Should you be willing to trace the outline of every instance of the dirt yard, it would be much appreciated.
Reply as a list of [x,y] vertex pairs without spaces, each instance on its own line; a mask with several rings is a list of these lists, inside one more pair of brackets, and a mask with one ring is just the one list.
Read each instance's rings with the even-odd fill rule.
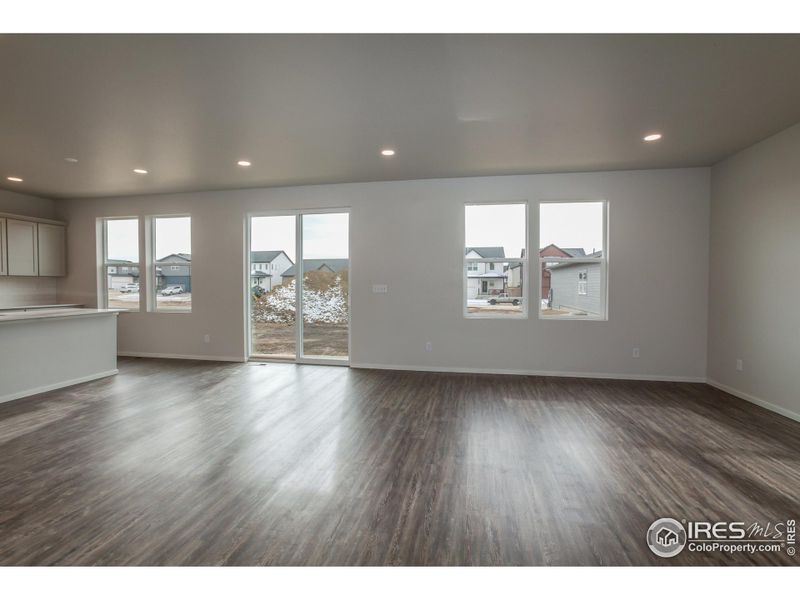
[[522,313],[522,306],[502,305],[487,305],[483,306],[468,306],[468,313],[473,314],[509,315],[518,315]]
[[[140,296],[138,292],[133,292],[123,293],[119,290],[113,289],[108,289],[108,308],[119,308],[133,310],[139,310]],[[191,310],[191,293],[184,293],[168,296],[157,295],[157,309],[180,309]]]
[[[304,355],[308,357],[317,356],[346,358],[348,354],[348,324],[305,323],[304,328]],[[253,343],[253,354],[265,356],[288,358],[295,358],[295,350],[296,331],[295,324],[254,323],[252,339]]]

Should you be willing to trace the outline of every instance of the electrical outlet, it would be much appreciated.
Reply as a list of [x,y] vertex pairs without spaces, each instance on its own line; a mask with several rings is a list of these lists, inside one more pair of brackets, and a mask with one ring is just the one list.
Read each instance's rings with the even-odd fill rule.
[[636,359],[640,358],[640,348],[636,347],[634,349],[633,347],[632,356],[635,360]]
[[375,294],[384,294],[388,293],[388,285],[386,284],[372,284],[372,292]]
[[432,343],[431,341],[427,341],[425,345],[425,351],[427,352],[431,352],[432,350]]
[[205,334],[204,337],[204,343],[210,343],[211,339],[210,334]]
[[736,370],[742,372],[743,370],[743,360],[741,359],[737,359],[736,362]]

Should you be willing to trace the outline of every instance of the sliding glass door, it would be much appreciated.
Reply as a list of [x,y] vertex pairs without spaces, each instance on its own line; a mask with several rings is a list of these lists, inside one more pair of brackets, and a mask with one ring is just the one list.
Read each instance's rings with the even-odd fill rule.
[[345,213],[299,214],[302,225],[302,320],[301,335],[303,356],[313,358],[331,358],[346,360],[349,352],[349,214]]
[[255,357],[286,359],[295,359],[297,352],[296,296],[294,279],[297,239],[296,216],[292,215],[251,217],[250,222],[249,289],[250,354]]
[[248,310],[250,354],[253,359],[277,359],[304,362],[347,363],[349,355],[349,213],[339,210],[333,212],[318,211],[251,216],[249,220]]

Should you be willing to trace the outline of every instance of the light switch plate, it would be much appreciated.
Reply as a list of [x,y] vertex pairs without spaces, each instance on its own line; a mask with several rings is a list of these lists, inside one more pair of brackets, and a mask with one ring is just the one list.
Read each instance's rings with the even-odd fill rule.
[[384,294],[388,293],[388,285],[386,284],[372,284],[372,292],[376,294]]

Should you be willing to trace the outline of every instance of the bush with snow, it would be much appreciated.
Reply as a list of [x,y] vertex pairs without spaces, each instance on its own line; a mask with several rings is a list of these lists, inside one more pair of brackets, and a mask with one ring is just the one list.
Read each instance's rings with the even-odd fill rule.
[[[331,273],[314,271],[306,274],[303,290],[303,311],[304,321],[308,323],[320,323],[339,324],[348,322],[348,291],[347,272]],[[252,306],[252,317],[255,322],[270,323],[291,323],[295,321],[295,305],[296,285],[293,278],[288,284],[278,286],[259,297],[253,297]]]

